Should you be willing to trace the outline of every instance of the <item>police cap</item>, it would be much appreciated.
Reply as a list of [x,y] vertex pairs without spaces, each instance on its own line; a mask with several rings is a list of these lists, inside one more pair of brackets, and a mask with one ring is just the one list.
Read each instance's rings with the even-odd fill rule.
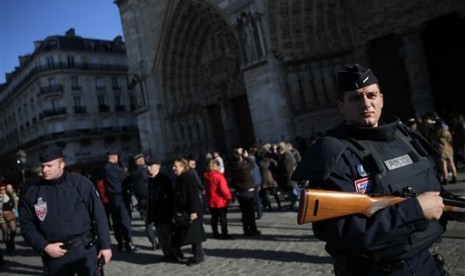
[[144,158],[144,155],[141,153],[137,154],[132,158],[135,160],[139,159],[140,158]]
[[378,80],[371,70],[357,64],[347,65],[344,71],[338,72],[338,91],[340,96],[344,92],[356,90],[370,85],[378,83]]
[[51,144],[53,145],[49,145],[42,148],[39,153],[39,158],[40,162],[44,163],[47,162],[60,158],[63,158],[64,156],[61,147],[55,144]]
[[116,149],[111,149],[107,150],[107,155],[120,155],[120,151]]

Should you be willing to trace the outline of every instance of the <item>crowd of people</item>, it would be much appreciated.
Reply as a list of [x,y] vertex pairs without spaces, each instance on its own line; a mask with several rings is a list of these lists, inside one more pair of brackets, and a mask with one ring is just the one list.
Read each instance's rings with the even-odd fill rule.
[[444,117],[440,117],[436,112],[432,111],[427,113],[422,116],[417,115],[406,120],[405,124],[410,127],[428,141],[434,149],[438,153],[435,160],[438,171],[441,176],[441,183],[444,185],[457,183],[457,168],[465,166],[465,151],[464,147],[465,143],[465,121],[463,115],[457,114],[445,115]]
[[[79,217],[80,220],[87,219],[95,221],[97,215],[101,230],[107,228],[112,231],[116,241],[118,250],[129,252],[137,251],[138,247],[132,243],[132,214],[135,208],[144,222],[147,237],[152,249],[162,249],[163,261],[180,262],[185,258],[180,247],[192,245],[192,257],[185,262],[189,265],[195,265],[204,261],[205,255],[201,243],[206,240],[203,218],[205,213],[209,213],[213,239],[234,239],[228,231],[227,211],[232,201],[238,200],[242,216],[244,235],[253,236],[261,234],[256,225],[256,219],[260,219],[264,212],[283,209],[282,199],[289,198],[292,204],[288,208],[296,210],[297,192],[297,183],[289,179],[301,155],[289,143],[283,142],[276,144],[256,145],[247,150],[240,148],[234,149],[228,158],[216,151],[206,155],[204,160],[196,160],[190,156],[177,158],[172,164],[171,170],[163,172],[162,167],[167,164],[158,159],[148,158],[142,154],[136,154],[127,166],[121,162],[122,152],[116,149],[107,150],[107,161],[100,171],[84,178],[91,181],[99,200],[98,215],[88,211],[90,218]],[[23,213],[21,226],[21,233],[37,252],[43,252],[46,248],[43,240],[49,240],[48,233],[38,234],[52,230],[45,222],[57,214],[50,212],[50,207],[60,203],[51,190],[47,199],[58,202],[50,202],[36,194],[27,196],[26,188],[20,192],[24,206],[18,206],[20,201],[12,185],[0,185],[1,206],[0,221],[3,240],[9,253],[14,251],[14,240],[19,222],[19,213]],[[42,167],[32,178],[35,178],[27,186],[36,192],[45,190],[42,186],[49,187],[65,181],[72,183],[83,181],[65,169],[65,161],[60,148],[55,144],[43,149],[40,154]],[[44,268],[51,276],[63,267],[51,261],[67,253],[63,250],[54,247],[50,250],[49,258],[43,258]],[[68,234],[77,230],[64,227],[60,240],[64,243],[74,240],[76,233]],[[274,197],[276,207],[272,208],[270,198]],[[49,168],[56,169],[52,174],[48,172]],[[112,258],[107,253],[106,262]],[[108,247],[108,239],[102,243]],[[57,224],[56,217],[52,223]]]
[[[189,265],[194,265],[204,261],[205,254],[201,243],[206,240],[203,218],[205,213],[209,213],[212,237],[216,239],[234,239],[228,230],[227,211],[232,201],[238,201],[242,217],[244,236],[255,236],[261,234],[256,225],[256,219],[260,219],[264,212],[272,210],[270,198],[273,197],[276,203],[276,211],[286,208],[281,203],[283,199],[289,199],[291,203],[287,208],[297,210],[298,183],[291,180],[292,173],[301,157],[299,152],[287,141],[276,144],[255,145],[248,150],[236,147],[227,158],[218,151],[205,154],[204,160],[197,160],[189,155],[177,158],[173,163],[163,163],[160,159],[148,158],[142,154],[136,154],[126,168],[120,161],[121,152],[117,150],[108,150],[108,161],[103,171],[94,181],[109,215],[108,221],[117,241],[119,250],[132,252],[138,249],[132,242],[131,233],[131,215],[133,207],[137,210],[145,224],[146,233],[152,249],[161,249],[163,254],[162,261],[179,262],[185,258],[180,247],[187,245],[192,246],[192,257],[185,262]],[[172,165],[171,171],[161,171],[165,164]],[[131,202],[134,197],[137,203]]]

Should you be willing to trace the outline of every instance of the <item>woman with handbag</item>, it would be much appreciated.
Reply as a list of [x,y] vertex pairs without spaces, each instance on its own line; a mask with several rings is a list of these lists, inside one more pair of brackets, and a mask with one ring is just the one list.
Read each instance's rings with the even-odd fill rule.
[[14,240],[17,232],[16,225],[16,221],[14,211],[16,205],[14,196],[10,192],[6,191],[6,185],[1,184],[0,189],[0,199],[2,202],[2,211],[0,217],[0,225],[2,233],[3,239],[6,245],[7,251],[12,252],[15,248]]
[[174,221],[175,227],[175,234],[173,240],[173,245],[179,247],[190,244],[192,248],[193,257],[189,259],[187,265],[190,266],[198,264],[204,261],[205,255],[202,244],[206,239],[206,235],[203,226],[203,207],[198,194],[198,178],[195,174],[196,172],[189,168],[188,162],[189,161],[183,158],[179,158],[174,161],[173,167],[173,171],[176,176],[175,191],[175,217]]

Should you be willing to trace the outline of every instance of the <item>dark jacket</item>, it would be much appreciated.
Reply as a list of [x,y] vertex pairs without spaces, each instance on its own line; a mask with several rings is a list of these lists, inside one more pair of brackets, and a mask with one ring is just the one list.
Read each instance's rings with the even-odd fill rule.
[[149,177],[148,182],[148,223],[153,222],[156,226],[163,224],[170,223],[172,220],[174,212],[174,187],[172,183],[170,178],[165,174],[160,172],[154,177]]
[[230,184],[235,190],[237,192],[243,192],[254,188],[254,184],[252,178],[251,173],[255,165],[253,160],[249,158],[242,161],[236,161],[229,166]]
[[277,181],[280,188],[285,191],[288,191],[293,189],[295,184],[294,183],[291,179],[294,170],[296,165],[296,161],[293,155],[290,151],[285,151],[280,157],[277,167]]
[[109,228],[103,205],[93,184],[89,179],[81,175],[65,172],[61,177],[55,180],[47,181],[44,180],[30,187],[24,197],[22,207],[20,212],[21,232],[25,240],[39,253],[50,243],[68,241],[75,237],[88,232],[92,231],[92,221],[95,221],[97,231],[101,248],[105,249],[109,249],[111,245]]
[[197,213],[198,218],[192,222],[189,226],[176,228],[175,233],[174,243],[178,245],[185,245],[205,241],[206,239],[206,235],[203,226],[203,206],[199,198],[198,185],[199,187],[198,179],[195,175],[187,171],[176,177],[175,192],[175,213]]
[[147,188],[148,180],[149,176],[146,167],[142,165],[137,165],[135,169],[130,173],[130,180],[133,194],[135,195],[138,200],[142,199],[146,199],[148,195],[148,186]]
[[104,170],[104,176],[103,174],[105,184],[105,188],[108,195],[116,195],[114,194],[120,195],[124,193],[124,190],[123,183],[127,181],[128,174],[124,171],[122,167],[117,164],[111,163],[109,162],[105,165]]
[[262,180],[261,187],[263,189],[271,188],[275,188],[278,187],[277,183],[273,176],[271,169],[271,168],[276,166],[277,164],[276,160],[273,159],[269,157],[264,157],[260,160],[259,165],[262,176]]
[[[402,191],[405,186],[410,186],[418,193],[429,191],[439,191],[441,186],[436,175],[435,166],[429,155],[433,153],[423,139],[395,120],[394,122],[374,128],[349,127],[342,124],[330,132],[330,136],[324,137],[312,146],[296,170],[295,180],[309,180],[311,188],[316,188],[364,193],[384,194]],[[313,230],[317,238],[327,242],[326,249],[334,256],[341,254],[355,256],[363,256],[372,261],[397,260],[414,256],[429,248],[433,241],[443,233],[444,229],[438,221],[427,221],[416,198],[409,198],[401,203],[379,210],[371,218],[355,215],[313,223]],[[369,156],[360,158],[354,148],[345,142],[348,137],[352,138],[351,143],[357,142]],[[410,160],[404,162],[398,160]]]

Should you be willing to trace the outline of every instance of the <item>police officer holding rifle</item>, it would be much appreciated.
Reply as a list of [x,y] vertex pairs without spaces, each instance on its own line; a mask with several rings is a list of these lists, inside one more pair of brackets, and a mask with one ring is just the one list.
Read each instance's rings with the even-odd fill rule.
[[378,80],[370,69],[354,64],[346,67],[344,71],[338,73],[338,107],[345,117],[345,121],[330,131],[312,146],[293,174],[293,180],[309,181],[309,188],[355,192],[367,194],[384,194],[401,193],[405,187],[409,187],[419,194],[415,197],[410,197],[399,203],[379,210],[371,216],[351,215],[312,223],[315,237],[326,242],[326,251],[335,259],[334,270],[336,275],[446,275],[440,261],[429,252],[430,246],[441,237],[446,228],[446,212],[443,216],[444,203],[440,194],[441,186],[432,157],[435,153],[427,141],[404,125],[396,118],[385,121],[380,120],[384,102]]

